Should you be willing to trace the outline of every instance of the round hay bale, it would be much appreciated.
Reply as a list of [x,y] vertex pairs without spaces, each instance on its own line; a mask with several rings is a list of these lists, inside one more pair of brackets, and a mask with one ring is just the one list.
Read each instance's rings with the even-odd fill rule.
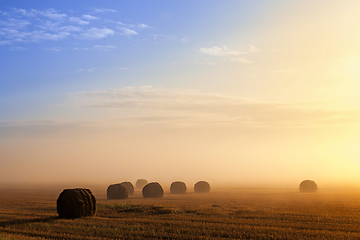
[[210,191],[210,184],[208,182],[204,181],[201,181],[197,182],[194,186],[194,191],[197,193],[206,193]]
[[73,189],[66,189],[61,192],[57,200],[57,211],[60,218],[65,218],[69,219],[73,218],[77,218],[94,215],[96,212],[96,200],[92,193],[89,189],[79,188]]
[[136,183],[136,188],[141,189],[146,185],[148,184],[148,181],[145,179],[138,179]]
[[184,182],[180,181],[176,181],[172,183],[170,187],[170,193],[173,194],[185,194],[187,189],[186,184]]
[[132,183],[130,182],[122,182],[121,184],[125,186],[126,188],[127,186],[128,194],[134,194],[134,187]]
[[118,184],[114,184],[110,185],[107,189],[107,199],[124,199],[128,198],[128,191],[127,187],[119,183]]
[[300,192],[307,193],[305,192],[309,193],[312,192],[312,193],[317,191],[318,190],[318,186],[317,185],[314,181],[310,180],[305,180],[301,182],[299,188]]
[[164,192],[162,187],[161,186],[158,182],[152,182],[150,183],[149,183],[143,187],[142,192],[144,198],[156,198],[163,197]]

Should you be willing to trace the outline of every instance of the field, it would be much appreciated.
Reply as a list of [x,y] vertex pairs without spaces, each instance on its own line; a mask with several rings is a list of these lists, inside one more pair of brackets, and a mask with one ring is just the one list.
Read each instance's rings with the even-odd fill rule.
[[213,188],[210,193],[196,194],[190,188],[188,193],[184,195],[176,195],[165,192],[164,197],[159,199],[143,199],[139,190],[125,200],[106,200],[106,186],[90,188],[93,192],[97,199],[97,211],[96,216],[70,220],[58,219],[56,209],[56,199],[63,188],[57,187],[11,187],[1,186],[0,191],[0,240],[21,239],[360,239],[360,193],[341,190],[320,190],[314,194],[299,193],[297,189],[269,189]]

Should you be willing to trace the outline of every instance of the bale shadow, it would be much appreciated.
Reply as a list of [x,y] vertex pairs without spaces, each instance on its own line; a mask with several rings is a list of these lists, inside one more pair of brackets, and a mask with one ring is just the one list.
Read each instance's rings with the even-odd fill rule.
[[60,218],[57,216],[54,216],[50,217],[44,217],[29,219],[19,219],[6,221],[0,222],[0,227],[5,228],[8,226],[19,225],[23,224],[36,223],[44,223],[51,222]]

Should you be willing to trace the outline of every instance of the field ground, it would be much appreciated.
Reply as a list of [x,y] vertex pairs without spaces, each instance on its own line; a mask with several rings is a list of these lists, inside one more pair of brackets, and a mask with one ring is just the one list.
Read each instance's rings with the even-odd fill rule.
[[212,189],[211,193],[197,194],[190,191],[184,195],[176,195],[165,193],[164,197],[159,199],[143,199],[139,190],[125,200],[106,200],[106,187],[98,187],[90,188],[97,199],[97,211],[96,216],[70,220],[58,219],[56,209],[56,200],[63,188],[12,188],[1,186],[0,191],[0,240],[20,239],[360,239],[360,192],[348,192],[341,190],[320,190],[314,194],[299,193],[297,189]]

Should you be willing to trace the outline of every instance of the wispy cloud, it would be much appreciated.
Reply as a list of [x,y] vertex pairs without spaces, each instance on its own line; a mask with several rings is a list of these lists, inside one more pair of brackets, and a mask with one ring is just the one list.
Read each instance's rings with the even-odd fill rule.
[[[17,121],[0,121],[0,138],[45,136],[62,133],[68,131],[72,133],[79,131],[87,132],[92,129],[102,129],[106,128],[112,131],[118,127],[147,127],[158,126],[163,127],[188,128],[196,127],[198,129],[204,127],[207,131],[225,128],[232,131],[239,129],[244,130],[295,130],[302,131],[307,129],[314,130],[324,129],[327,133],[329,129],[341,129],[345,128],[360,129],[360,109],[344,111],[332,110],[325,108],[326,102],[311,102],[289,103],[264,102],[259,100],[237,97],[214,93],[207,93],[186,89],[169,89],[144,86],[98,91],[78,92],[69,94],[69,98],[66,107],[76,108],[77,112],[86,111],[86,116],[85,120],[73,119],[63,120],[59,119],[47,120]],[[94,69],[79,69],[79,72],[90,72]],[[107,113],[112,112],[111,116],[102,116],[107,108]],[[95,114],[103,118],[88,119]]]
[[60,20],[65,20],[66,17],[67,19],[67,15],[62,13],[62,14],[57,12],[55,9],[48,9],[43,11],[31,10],[34,12],[38,14],[53,20],[62,21]]
[[90,23],[87,21],[82,20],[81,18],[73,17],[69,17],[69,21],[74,22],[81,25],[86,25]]
[[19,29],[24,28],[32,24],[27,20],[18,19],[14,18],[8,18],[7,21],[0,21],[0,25],[7,27],[10,27],[15,29]]
[[174,35],[159,34],[156,34],[152,35],[153,40],[158,41],[163,41],[163,40],[167,41],[171,41],[182,42],[182,43],[190,41],[190,38],[188,37],[182,37]]
[[151,116],[175,116],[187,119],[187,124],[199,124],[199,122],[233,126],[239,126],[255,128],[294,128],[313,127],[342,126],[348,124],[359,125],[360,115],[360,110],[346,111],[331,110],[324,107],[325,103],[315,102],[293,103],[272,103],[251,99],[236,97],[213,93],[203,93],[195,90],[173,89],[155,88],[148,86],[141,87],[129,87],[105,91],[80,92],[69,94],[71,101],[75,106],[96,109],[102,108],[113,109],[117,111],[120,109],[135,110],[141,113],[143,117],[149,116],[148,113],[151,112]]
[[58,27],[58,30],[61,31],[70,32],[68,33],[75,32],[80,32],[84,31],[79,27],[75,26],[68,26],[70,25],[66,26]]
[[103,8],[93,8],[93,12],[96,13],[109,13],[109,12],[113,13],[117,12],[117,11],[113,9]]
[[60,40],[65,38],[71,35],[69,32],[62,32],[51,34],[53,33],[46,33],[42,31],[35,31],[37,32],[33,32],[31,36],[31,39],[36,41],[43,40]]
[[59,52],[62,50],[59,48],[46,48],[42,50],[45,50],[43,51],[55,52]]
[[[129,36],[134,35],[138,35],[140,30],[151,27],[143,23],[131,24],[124,24],[117,20],[103,19],[96,15],[107,13],[115,13],[117,10],[105,8],[93,8],[91,14],[84,14],[77,16],[74,12],[66,14],[53,8],[42,10],[13,8],[8,12],[1,11],[0,28],[0,46],[13,44],[46,41],[57,41],[69,39],[76,40],[95,40],[110,37],[116,34]],[[102,20],[102,27],[98,27],[97,23]],[[95,24],[94,20],[97,20]]]
[[216,56],[235,56],[240,55],[245,53],[237,50],[233,50],[227,47],[228,46],[222,46],[224,47],[220,47],[204,48],[200,48],[200,52],[206,54]]
[[90,49],[86,48],[79,48],[75,47],[77,48],[73,48],[74,50],[79,51],[87,51]]
[[138,33],[136,31],[126,28],[121,28],[122,32],[122,34],[129,36],[133,35],[137,35]]
[[228,61],[232,61],[240,63],[253,63],[253,61],[252,61],[247,58],[242,57],[238,57],[236,56],[254,54],[260,52],[260,49],[252,45],[250,45],[248,49],[245,51],[241,51],[233,49],[230,48],[226,46],[220,47],[215,46],[210,48],[200,48],[199,52],[204,54],[209,55],[216,57],[222,57],[222,59],[227,59]]
[[250,45],[249,48],[248,52],[251,52],[249,53],[254,52],[260,52],[260,49],[252,45]]
[[98,17],[86,14],[82,15],[83,18],[87,20],[97,20],[101,19]]
[[121,22],[117,22],[118,25],[131,28],[142,28],[142,29],[146,28],[150,28],[148,25],[144,24],[126,24]]
[[87,69],[83,69],[81,68],[77,70],[80,72],[86,71],[89,72],[93,72],[96,70],[93,68]]
[[181,38],[180,41],[183,42],[189,42],[190,40],[190,38],[188,37],[183,37],[185,38]]
[[[9,41],[0,41],[0,45],[8,45],[13,44]],[[0,34],[1,36],[1,32]]]
[[31,120],[27,121],[0,121],[0,138],[19,137],[33,137],[48,136],[54,134],[62,133],[65,131],[75,131],[81,126],[94,126],[94,124],[89,121],[75,121],[53,120]]
[[111,49],[115,49],[117,47],[109,45],[104,46],[100,45],[95,45],[93,48],[97,50],[103,51],[107,51]]
[[109,36],[114,35],[114,30],[106,28],[98,29],[100,28],[90,28],[78,35],[79,38],[88,39],[99,39],[104,38]]
[[[65,20],[67,17],[67,15],[63,13],[60,13],[56,10],[52,8],[44,10],[37,10],[33,9],[29,10],[23,9],[13,8],[14,12],[19,14],[23,16],[30,17],[41,17],[41,16],[49,19],[58,21]],[[11,13],[7,13],[10,15],[11,15]]]
[[252,53],[260,52],[260,49],[254,46],[250,45],[248,50],[244,51],[242,51],[231,49],[230,48],[226,46],[220,47],[215,46],[210,48],[200,48],[200,50],[199,50],[201,53],[216,56],[235,56]]
[[230,58],[231,61],[233,61],[241,63],[251,63],[253,62],[245,58]]
[[148,25],[144,24],[137,24],[136,27],[141,28],[150,28]]
[[12,47],[8,50],[13,51],[26,51],[27,49],[23,47]]

